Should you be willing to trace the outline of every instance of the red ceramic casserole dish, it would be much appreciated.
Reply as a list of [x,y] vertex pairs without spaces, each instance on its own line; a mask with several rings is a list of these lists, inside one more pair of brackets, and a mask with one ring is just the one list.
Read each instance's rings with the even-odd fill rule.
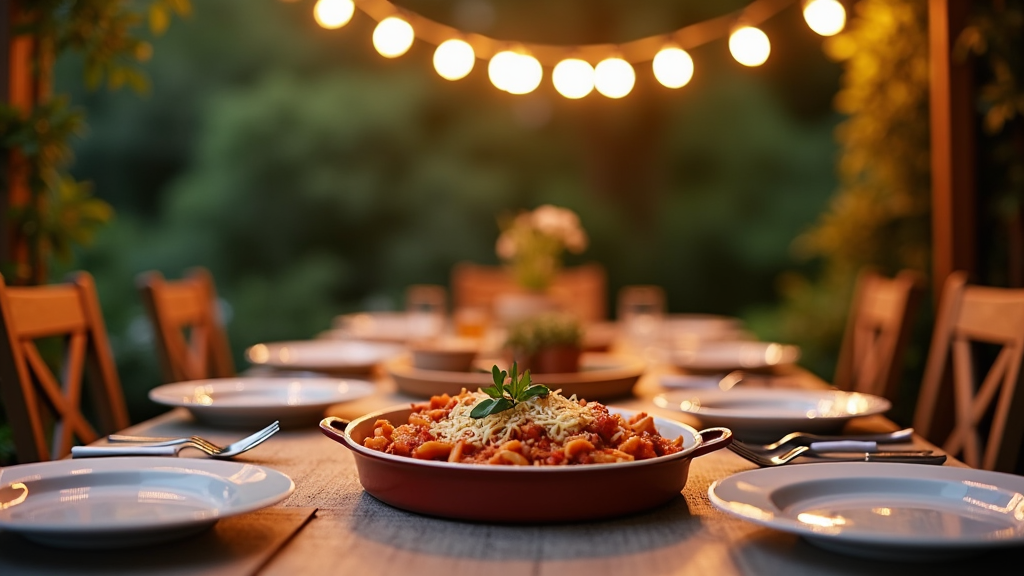
[[[324,418],[319,425],[325,435],[353,451],[361,484],[370,495],[392,506],[416,513],[453,519],[497,523],[540,523],[582,521],[613,517],[653,509],[679,496],[687,480],[691,459],[725,447],[733,440],[728,428],[711,428],[700,431],[676,421],[655,417],[656,427],[662,436],[669,438],[683,437],[683,451],[674,454],[632,462],[562,466],[508,466],[454,463],[422,460],[379,452],[362,446],[363,440],[372,433],[373,425],[380,417],[397,424],[407,422],[412,407],[405,406],[368,414],[350,422],[334,417]],[[610,411],[628,418],[633,411],[609,407]]]

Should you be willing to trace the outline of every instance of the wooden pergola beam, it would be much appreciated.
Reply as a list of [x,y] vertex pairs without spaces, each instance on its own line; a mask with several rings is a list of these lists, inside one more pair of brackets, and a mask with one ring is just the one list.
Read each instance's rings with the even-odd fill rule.
[[970,65],[965,62],[958,62],[953,56],[953,47],[957,37],[968,23],[971,0],[929,0],[930,84],[930,106],[931,128],[933,286],[936,301],[949,274],[961,269],[977,281],[977,198],[975,173],[974,100]]

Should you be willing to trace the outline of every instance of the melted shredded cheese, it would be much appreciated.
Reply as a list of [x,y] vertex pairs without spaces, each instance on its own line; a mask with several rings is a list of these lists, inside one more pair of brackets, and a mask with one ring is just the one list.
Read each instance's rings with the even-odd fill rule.
[[471,410],[481,401],[490,397],[482,392],[468,392],[452,410],[449,416],[431,426],[430,431],[436,439],[453,444],[460,440],[479,447],[511,440],[515,432],[532,423],[543,427],[548,437],[557,442],[563,442],[568,438],[579,433],[596,419],[589,407],[581,406],[574,395],[566,399],[556,390],[544,397],[518,403],[511,409],[477,419],[470,417]]

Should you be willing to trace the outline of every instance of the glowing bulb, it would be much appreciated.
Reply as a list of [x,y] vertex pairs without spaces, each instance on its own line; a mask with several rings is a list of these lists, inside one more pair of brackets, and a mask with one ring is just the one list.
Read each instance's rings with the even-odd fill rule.
[[510,82],[506,90],[510,93],[519,95],[530,93],[538,87],[541,81],[543,74],[543,70],[541,64],[532,56],[524,54],[518,54],[515,63],[514,72],[510,78]]
[[509,51],[504,51],[495,55],[491,60],[488,67],[489,78],[496,87],[504,91],[514,94],[524,94],[534,91],[539,85],[543,74],[543,70],[539,62],[532,56]]
[[410,24],[399,17],[388,17],[378,23],[372,35],[372,41],[375,48],[382,56],[389,58],[395,58],[404,54],[412,45],[414,38],[414,32]]
[[579,99],[589,94],[594,88],[594,69],[588,62],[578,59],[567,59],[558,63],[552,71],[552,79],[555,89],[566,98]]
[[653,69],[656,79],[663,85],[669,88],[679,88],[687,84],[692,78],[694,71],[694,66],[692,58],[686,51],[673,47],[667,47],[658,52],[653,61]]
[[314,17],[317,23],[324,28],[329,29],[336,29],[342,27],[350,21],[354,13],[355,6],[352,0],[318,0],[314,7]]
[[468,75],[474,66],[476,57],[472,46],[462,40],[450,39],[439,45],[435,51],[433,61],[435,69],[440,76],[448,80],[458,80]]
[[515,62],[518,55],[510,51],[502,51],[492,57],[488,65],[488,76],[494,86],[503,91],[507,91],[508,87],[511,82],[511,76],[514,74]]
[[621,98],[627,95],[632,89],[635,83],[635,73],[631,65],[623,59],[613,57],[601,61],[595,68],[595,86],[598,92],[609,98]]
[[832,36],[843,30],[846,20],[846,12],[842,4],[836,0],[811,0],[805,4],[803,11],[804,17],[808,25],[813,31],[822,36]]
[[750,67],[759,66],[766,61],[770,53],[770,41],[763,31],[753,27],[745,26],[735,30],[731,35],[729,41],[729,49],[733,56],[739,63]]

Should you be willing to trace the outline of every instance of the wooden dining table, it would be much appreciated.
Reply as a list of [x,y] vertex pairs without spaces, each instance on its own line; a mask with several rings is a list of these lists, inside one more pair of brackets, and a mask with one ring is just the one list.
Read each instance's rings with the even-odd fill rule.
[[[84,552],[45,549],[11,534],[0,533],[0,571],[1,575],[48,573],[218,575],[438,575],[449,576],[491,574],[571,576],[690,574],[706,576],[759,575],[806,575],[1011,574],[1004,566],[1016,566],[1021,549],[998,550],[951,561],[904,563],[854,557],[820,549],[795,535],[762,527],[718,511],[708,499],[708,488],[714,480],[757,467],[727,449],[694,458],[685,487],[677,499],[658,509],[621,518],[591,522],[536,525],[510,525],[464,522],[424,516],[396,509],[373,498],[362,489],[351,452],[321,434],[315,421],[307,427],[288,429],[234,460],[272,468],[291,476],[296,489],[285,501],[265,510],[219,521],[210,531],[159,547],[124,551]],[[200,435],[225,444],[240,437],[240,432],[210,427],[196,421],[180,407],[124,430],[128,434],[166,436]],[[369,376],[377,388],[373,395],[332,407],[327,413],[349,419],[384,408],[424,401],[400,394],[384,371]],[[670,367],[652,365],[636,384],[633,396],[607,403],[674,418],[699,428],[700,423],[681,413],[670,413],[652,404],[651,397],[663,391],[658,377]],[[800,367],[791,367],[771,382],[787,387],[824,388],[830,385]],[[848,432],[878,432],[898,429],[897,424],[880,415],[850,420]],[[512,495],[503,505],[529,505]],[[965,466],[952,457],[944,466]],[[935,448],[919,437],[916,446]],[[480,501],[482,507],[501,503]]]

